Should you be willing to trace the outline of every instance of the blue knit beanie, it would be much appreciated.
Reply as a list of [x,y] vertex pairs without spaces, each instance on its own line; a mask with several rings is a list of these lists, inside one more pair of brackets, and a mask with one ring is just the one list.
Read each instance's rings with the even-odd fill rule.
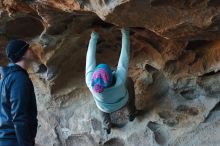
[[99,64],[96,68],[93,74],[92,79],[92,87],[95,92],[99,93],[103,92],[105,88],[109,87],[112,83],[113,77],[111,68],[106,64]]
[[9,41],[6,47],[6,54],[10,61],[14,63],[18,62],[24,55],[28,49],[29,47],[29,45],[26,41],[22,40],[11,40],[13,41]]

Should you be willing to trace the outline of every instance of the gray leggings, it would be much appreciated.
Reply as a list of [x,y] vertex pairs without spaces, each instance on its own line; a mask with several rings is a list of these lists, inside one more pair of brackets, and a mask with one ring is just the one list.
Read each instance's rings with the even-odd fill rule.
[[[126,87],[128,91],[129,97],[127,104],[124,106],[127,106],[129,114],[130,116],[130,114],[134,114],[136,110],[135,103],[135,96],[134,83],[131,77],[128,77],[126,83]],[[101,115],[103,120],[103,124],[105,128],[110,128],[111,126],[111,120],[110,113],[106,113],[101,111]]]

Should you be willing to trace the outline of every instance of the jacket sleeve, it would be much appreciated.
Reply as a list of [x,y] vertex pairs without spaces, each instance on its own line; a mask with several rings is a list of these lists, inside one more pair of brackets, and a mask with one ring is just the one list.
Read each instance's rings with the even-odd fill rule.
[[121,53],[120,55],[118,64],[117,69],[117,76],[121,79],[122,79],[123,82],[126,82],[128,71],[129,60],[130,52],[130,47],[129,32],[128,28],[124,28],[121,30],[122,34],[122,44]]
[[34,134],[32,130],[37,128],[30,125],[32,125],[30,119],[31,109],[29,105],[31,104],[31,90],[30,81],[28,77],[22,76],[18,76],[20,77],[16,77],[11,86],[10,95],[11,111],[12,121],[14,125],[17,139],[18,143],[19,146],[34,146]]
[[98,33],[94,32],[92,32],[91,37],[89,43],[87,54],[86,59],[86,82],[87,86],[90,86],[90,84],[93,72],[96,66],[96,57],[95,59],[96,55],[95,56],[96,52],[96,48],[97,42],[99,35],[98,37]]

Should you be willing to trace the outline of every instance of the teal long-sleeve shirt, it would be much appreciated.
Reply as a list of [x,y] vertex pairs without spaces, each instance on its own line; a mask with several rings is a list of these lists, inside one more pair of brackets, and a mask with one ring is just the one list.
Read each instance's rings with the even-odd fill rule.
[[92,94],[97,106],[100,110],[104,112],[109,113],[119,110],[121,108],[127,103],[128,99],[128,92],[125,85],[127,77],[128,71],[129,59],[130,45],[129,34],[129,30],[127,29],[122,29],[122,45],[121,52],[118,64],[117,69],[114,74],[116,81],[115,85],[110,87],[106,89],[101,93],[96,93],[92,88],[91,83],[91,79],[96,67],[96,46],[98,38],[98,33],[94,32],[91,35],[91,36],[88,48],[86,60],[86,83]]

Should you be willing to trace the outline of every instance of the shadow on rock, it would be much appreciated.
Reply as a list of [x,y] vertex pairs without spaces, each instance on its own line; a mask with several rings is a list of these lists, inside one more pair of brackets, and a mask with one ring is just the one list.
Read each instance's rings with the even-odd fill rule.
[[144,83],[146,82],[146,78],[141,79],[137,79],[136,86],[136,88],[141,89],[141,92],[137,94],[136,103],[136,105],[137,109],[142,110],[148,111],[158,104],[157,103],[163,99],[168,93],[169,89],[169,85],[166,78],[165,77],[160,71],[151,68],[149,69],[151,70],[150,72],[152,76],[152,83],[148,84]]

